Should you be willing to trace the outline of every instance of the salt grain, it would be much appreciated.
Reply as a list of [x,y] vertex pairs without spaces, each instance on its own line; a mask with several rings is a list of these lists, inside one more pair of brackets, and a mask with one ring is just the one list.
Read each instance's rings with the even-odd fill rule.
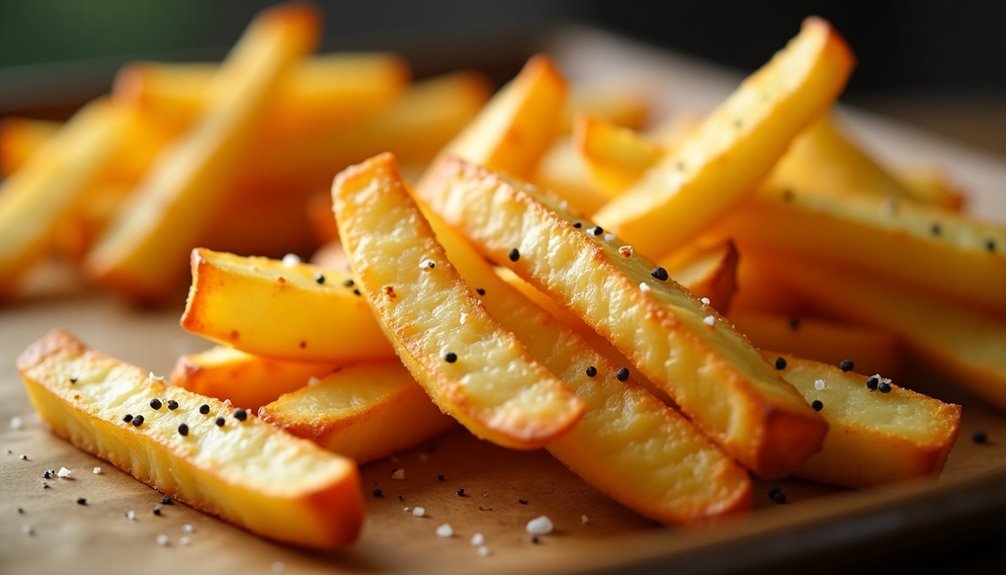
[[194,531],[194,527],[190,524],[187,523],[182,526],[182,530],[186,533],[193,533]]
[[613,242],[616,238],[616,235],[613,233],[607,233],[604,235],[604,239],[609,242]]
[[644,282],[640,282],[639,287],[640,291],[641,291],[645,293],[650,291],[651,289],[649,285],[648,284]]
[[452,526],[446,523],[439,525],[436,529],[436,533],[437,537],[444,538],[449,538],[453,537],[454,532]]
[[29,525],[26,524],[21,526],[21,533],[27,536],[31,536],[35,534],[33,527]]
[[715,323],[715,317],[712,315],[708,315],[703,318],[703,323],[704,323],[708,326],[713,326]]
[[483,546],[485,542],[485,536],[481,533],[475,533],[470,540],[471,545],[478,547]]
[[552,522],[548,517],[543,515],[529,521],[526,526],[527,533],[534,535],[543,535],[551,533],[555,527]]
[[58,478],[66,478],[70,476],[72,472],[71,471],[71,470],[65,467],[61,467],[57,473]]
[[700,302],[705,306],[707,306],[711,304],[711,300],[707,297],[702,297],[701,299],[700,297]]
[[286,266],[293,266],[301,263],[300,257],[292,253],[287,253],[282,259],[282,264]]
[[97,475],[103,474],[102,473],[102,468],[99,466],[94,466],[92,470],[92,474]]
[[18,416],[13,416],[10,420],[10,428],[14,430],[19,430],[23,428],[24,422],[22,418]]
[[318,377],[314,376],[311,376],[307,381],[308,386],[314,386],[318,385],[321,381]]
[[126,518],[131,521],[135,521],[135,512],[132,510],[128,510],[125,514]]
[[483,545],[478,548],[477,552],[478,552],[479,556],[483,557],[487,557],[491,554],[491,550],[486,546]]
[[165,534],[159,534],[156,538],[156,544],[163,546],[168,546],[170,542],[170,538]]
[[826,389],[826,382],[822,379],[819,379],[815,380],[814,385],[815,389],[819,391]]
[[426,513],[426,511],[424,507],[418,506],[412,510],[412,515],[415,517],[424,517]]

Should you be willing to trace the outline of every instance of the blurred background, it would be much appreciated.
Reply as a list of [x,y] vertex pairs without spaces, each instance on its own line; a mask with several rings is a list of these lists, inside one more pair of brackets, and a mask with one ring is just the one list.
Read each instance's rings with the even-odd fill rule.
[[[420,76],[468,65],[491,72],[498,81],[511,76],[546,35],[560,25],[587,25],[746,72],[752,71],[795,34],[803,17],[816,13],[832,21],[854,48],[860,62],[842,100],[1006,155],[1006,36],[1001,32],[1006,19],[1006,3],[992,0],[861,2],[833,0],[754,2],[733,1],[661,2],[546,0],[487,3],[462,0],[393,0],[377,2],[321,1],[327,21],[323,49],[377,49],[402,51]],[[173,60],[219,60],[251,19],[269,0],[167,1],[104,0],[98,3],[75,0],[0,1],[0,115],[14,113],[60,118],[90,97],[107,92],[115,70],[126,61],[139,58]]]

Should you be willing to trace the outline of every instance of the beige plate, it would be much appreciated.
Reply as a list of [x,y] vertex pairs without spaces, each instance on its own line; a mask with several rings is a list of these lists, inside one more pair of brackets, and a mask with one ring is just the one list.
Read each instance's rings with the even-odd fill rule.
[[[959,536],[1006,509],[1006,419],[959,391],[929,380],[918,389],[965,405],[961,437],[940,480],[902,484],[872,491],[845,491],[795,480],[781,483],[791,502],[781,507],[770,503],[759,485],[755,511],[748,516],[692,530],[659,528],[599,495],[543,452],[524,453],[501,450],[456,431],[425,447],[363,468],[369,513],[362,540],[347,552],[331,556],[304,553],[267,542],[180,505],[165,506],[160,517],[151,513],[161,497],[120,472],[50,436],[33,414],[13,365],[18,351],[53,327],[64,326],[99,349],[166,375],[178,354],[209,347],[176,327],[179,312],[139,313],[104,295],[44,296],[0,312],[0,544],[0,571],[7,573],[270,573],[271,566],[289,573],[402,571],[447,572],[578,572],[673,566],[675,573],[761,566],[780,562],[831,561],[848,553],[863,556],[904,552],[912,547]],[[732,88],[737,79],[695,63],[589,31],[572,30],[554,36],[549,48],[565,71],[578,80],[625,82],[668,97],[661,106],[710,108]],[[1006,166],[1004,162],[856,113],[849,113],[859,135],[893,161],[942,165],[973,194],[972,209],[988,218],[1006,221],[1006,194]],[[557,531],[533,545],[523,530],[527,520],[548,514]],[[476,531],[484,534],[492,555],[482,559],[468,540]],[[44,469],[71,468],[71,479],[43,481]],[[974,446],[969,437],[978,428],[989,432],[990,446]],[[453,525],[455,537],[440,540],[433,533],[442,522]],[[423,505],[428,517],[416,518],[402,509]],[[24,427],[15,431],[7,424],[15,415],[24,419]],[[394,467],[405,468],[404,482],[390,479]],[[170,537],[166,548],[155,543],[159,533]],[[384,490],[382,499],[368,496],[376,485]],[[32,526],[33,536],[22,535],[22,526]],[[135,510],[136,521],[126,520],[126,511]],[[927,379],[923,373],[900,383]],[[77,497],[86,497],[88,506],[76,505]],[[195,527],[190,535],[182,530],[186,523]]]

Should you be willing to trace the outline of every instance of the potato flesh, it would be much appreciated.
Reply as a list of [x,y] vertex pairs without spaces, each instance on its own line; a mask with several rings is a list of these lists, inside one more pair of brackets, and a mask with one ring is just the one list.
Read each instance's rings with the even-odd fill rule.
[[[713,310],[673,282],[659,282],[650,276],[650,265],[637,255],[626,259],[617,250],[624,242],[591,234],[592,222],[574,217],[529,186],[508,183],[494,174],[453,157],[440,163],[419,193],[444,219],[476,244],[485,256],[504,264],[576,313],[607,338],[651,380],[662,386],[702,429],[742,463],[766,477],[788,474],[820,446],[827,425],[773,370],[750,344]],[[511,262],[506,254],[514,247],[522,254],[517,262]],[[638,287],[643,282],[651,288],[645,292]],[[581,229],[573,228],[572,221],[581,221]],[[713,326],[705,325],[705,317],[712,317]]]
[[[344,284],[353,277],[350,273],[325,270],[309,264],[287,264],[271,259],[238,256],[199,248],[193,252],[193,278],[188,300],[180,322],[182,327],[192,332],[250,353],[287,360],[334,363],[394,357],[394,352],[374,318],[373,312],[363,297],[355,293],[356,287]],[[325,282],[317,283],[318,274],[322,274]]]
[[[553,375],[531,358],[523,344],[488,315],[472,290],[459,277],[405,189],[392,156],[385,154],[342,172],[333,185],[333,206],[343,243],[363,291],[402,360],[438,406],[479,436],[504,446],[527,449],[539,447],[569,429],[582,414],[583,406]],[[457,357],[452,363],[444,359],[449,352]],[[435,267],[420,265],[429,259]]]
[[[141,480],[185,503],[221,517],[265,537],[309,547],[328,549],[341,547],[355,539],[363,518],[357,471],[352,461],[329,454],[311,443],[290,436],[252,417],[242,423],[233,417],[231,408],[222,402],[167,385],[145,371],[89,349],[66,332],[55,331],[29,347],[18,359],[18,366],[34,406],[54,432],[79,447],[110,462]],[[146,418],[140,427],[122,420],[126,413]],[[163,406],[155,411],[150,405],[151,398],[160,398]],[[189,434],[183,437],[177,430],[182,422],[189,426]],[[170,411],[166,404],[169,399],[179,402],[179,408]],[[207,415],[198,412],[203,403],[211,407]],[[213,420],[224,417],[226,424],[219,428]]]

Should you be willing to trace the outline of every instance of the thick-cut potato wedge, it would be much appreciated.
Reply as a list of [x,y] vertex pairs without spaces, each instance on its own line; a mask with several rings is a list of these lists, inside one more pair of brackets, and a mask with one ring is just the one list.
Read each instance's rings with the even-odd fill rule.
[[252,354],[294,361],[336,363],[394,357],[394,352],[375,320],[371,308],[363,298],[350,273],[325,270],[303,263],[285,263],[272,259],[238,256],[199,248],[192,252],[192,284],[180,324],[186,330]]
[[23,167],[0,184],[0,298],[14,291],[24,272],[41,260],[52,245],[60,227],[82,203],[83,195],[104,165],[111,162],[120,143],[127,114],[104,100],[96,100],[82,109],[32,156]]
[[796,134],[828,108],[844,85],[853,65],[854,58],[842,38],[823,20],[811,18],[805,21],[800,34],[769,62],[747,80],[675,151],[667,155],[634,186],[599,210],[594,217],[599,224],[613,231],[648,257],[657,258],[678,247],[745,198],[771,169]]
[[660,145],[641,136],[631,129],[623,127],[593,117],[586,116],[579,118],[574,128],[573,137],[576,149],[598,187],[610,198],[616,197],[632,185],[648,170],[657,163],[665,152]]
[[[590,222],[569,213],[529,185],[510,182],[497,174],[450,156],[437,164],[417,191],[434,212],[474,243],[486,257],[499,261],[559,301],[614,344],[646,377],[667,391],[696,424],[739,461],[763,477],[778,477],[790,473],[819,448],[828,426],[729,323],[678,284],[659,280],[651,275],[651,265],[637,253],[620,253],[621,240],[608,238]],[[518,259],[507,255],[519,252]]]
[[90,277],[98,283],[141,300],[159,300],[181,284],[189,252],[204,231],[212,226],[212,218],[226,196],[226,182],[237,172],[266,116],[280,82],[313,46],[318,38],[319,15],[316,8],[306,4],[285,4],[267,9],[257,16],[214,78],[210,100],[197,126],[161,159],[86,259],[85,266]]
[[57,134],[62,126],[58,122],[11,116],[0,118],[0,176],[7,178],[28,161],[32,154],[46,142]]
[[196,393],[216,398],[253,411],[287,393],[295,391],[307,385],[310,379],[325,376],[338,368],[335,364],[292,362],[249,354],[228,346],[215,346],[202,352],[180,356],[169,378],[172,384]]
[[294,435],[311,440],[325,448],[350,458],[361,464],[388,456],[398,451],[413,447],[442,433],[455,425],[455,420],[439,411],[406,368],[396,359],[390,362],[357,364],[338,371],[309,386],[285,395],[261,408],[258,413],[262,420],[282,428]]
[[[824,405],[820,412],[830,425],[823,449],[813,456],[795,473],[799,476],[828,483],[853,487],[865,487],[915,477],[938,474],[942,469],[959,432],[961,408],[895,385],[886,394],[868,389],[865,384],[867,376],[842,371],[835,366],[782,354],[788,364],[781,374],[810,402],[819,401]],[[769,353],[767,357],[781,357],[775,353]]]
[[950,302],[912,290],[890,287],[870,278],[834,269],[806,260],[793,260],[785,265],[771,265],[772,273],[793,290],[827,311],[867,325],[873,325],[893,332],[923,361],[938,369],[958,384],[1002,409],[1006,409],[1006,338],[1006,323],[978,310]]
[[574,150],[572,141],[568,138],[561,138],[541,158],[530,180],[538,186],[548,190],[564,200],[575,210],[587,214],[593,213],[607,201],[608,197],[600,192],[582,159]]
[[716,227],[715,235],[734,238],[744,248],[784,253],[835,264],[882,278],[887,278],[913,287],[1006,314],[1006,228],[990,223],[985,223],[945,210],[908,202],[893,204],[877,196],[847,193],[842,195],[804,193],[800,190],[780,190],[764,188]]
[[[306,60],[296,67],[278,95],[269,120],[271,133],[295,132],[319,127],[337,128],[372,117],[392,103],[407,86],[410,73],[407,63],[399,56],[388,53],[336,53],[316,56]],[[147,113],[187,126],[197,120],[210,101],[213,78],[220,68],[216,64],[138,62],[127,65],[118,74],[113,92],[115,100],[136,106]]]
[[898,379],[902,371],[901,351],[898,339],[892,332],[876,328],[816,318],[754,312],[730,313],[729,318],[739,330],[747,336],[756,347],[763,350],[776,350],[832,365],[837,365],[844,360],[852,360],[856,370],[866,373],[880,373],[887,377]]
[[583,414],[584,405],[531,356],[523,344],[489,315],[471,288],[459,277],[400,179],[394,157],[386,153],[339,173],[332,186],[333,206],[343,246],[357,275],[359,285],[404,364],[440,408],[478,436],[508,447],[528,449],[540,447],[569,430]]
[[441,155],[457,155],[478,160],[517,177],[529,177],[539,159],[552,143],[558,133],[566,99],[567,84],[548,56],[538,55],[531,58],[517,76],[499,91],[473,121],[444,148]]
[[[250,415],[246,421],[237,420],[225,403],[165,384],[147,371],[92,350],[66,332],[56,330],[34,343],[21,354],[16,362],[33,405],[55,434],[107,461],[145,483],[185,504],[215,515],[263,537],[300,546],[326,550],[342,548],[356,539],[364,518],[358,473],[354,463],[277,429]],[[162,400],[162,407],[155,409],[149,404],[154,397]],[[172,411],[166,401],[174,400],[180,405]],[[198,410],[205,403],[211,410],[205,415]],[[217,417],[225,418],[224,426],[214,424]],[[187,425],[187,436],[178,432],[181,425]],[[132,415],[131,423],[123,420],[125,414]]]

